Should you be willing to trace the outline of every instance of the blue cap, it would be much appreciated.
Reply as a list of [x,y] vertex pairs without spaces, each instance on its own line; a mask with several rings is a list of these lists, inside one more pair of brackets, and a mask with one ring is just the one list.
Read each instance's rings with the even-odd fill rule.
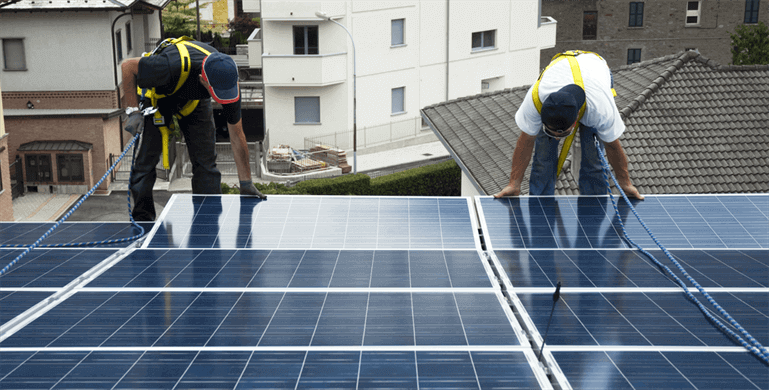
[[233,59],[229,56],[218,52],[214,52],[206,57],[204,60],[201,74],[211,87],[209,91],[213,99],[220,104],[228,104],[237,102],[239,98],[238,75],[237,67]]
[[577,120],[579,111],[585,102],[585,92],[581,87],[575,84],[570,84],[549,95],[542,106],[541,113],[542,122],[549,128],[555,130],[563,130],[567,129]]

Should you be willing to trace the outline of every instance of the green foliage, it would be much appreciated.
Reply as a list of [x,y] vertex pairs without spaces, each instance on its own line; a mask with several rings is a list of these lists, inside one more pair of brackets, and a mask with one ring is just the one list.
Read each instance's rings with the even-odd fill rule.
[[735,65],[769,64],[769,29],[762,21],[755,25],[741,25],[735,28],[735,34],[730,34],[732,42],[732,63]]
[[461,192],[461,170],[452,159],[445,162],[412,169],[376,178],[371,181],[371,193],[378,195],[409,196],[459,196]]
[[246,38],[253,32],[253,30],[260,27],[260,18],[250,18],[243,16],[238,16],[231,20],[228,25],[228,28],[234,32],[238,32]]
[[170,2],[163,12],[163,26],[165,37],[195,36],[197,31],[196,22],[196,10],[194,6],[195,0],[176,0]]
[[[322,195],[366,195],[389,196],[459,196],[461,192],[461,172],[454,160],[408,170],[372,179],[364,174],[346,175],[334,178],[326,178],[303,181],[290,188],[282,184],[274,183],[265,184],[255,183],[256,188],[265,194],[286,194],[297,195],[301,194]],[[239,194],[239,190],[222,183],[222,194]]]

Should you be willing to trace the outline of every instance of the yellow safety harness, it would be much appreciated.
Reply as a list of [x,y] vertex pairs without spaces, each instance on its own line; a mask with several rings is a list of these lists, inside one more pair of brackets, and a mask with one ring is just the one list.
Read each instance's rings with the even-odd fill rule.
[[[537,110],[541,114],[542,104],[540,99],[538,90],[541,79],[544,73],[555,64],[564,59],[568,60],[573,75],[574,83],[582,88],[586,92],[584,83],[578,62],[576,57],[581,54],[593,54],[602,59],[602,57],[596,53],[587,51],[575,50],[571,50],[562,53],[556,54],[552,59],[550,63],[540,74],[533,87],[532,97]],[[569,151],[575,135],[579,128],[579,122],[585,113],[587,99],[586,99],[579,111],[577,121],[578,125],[565,140],[558,161],[557,178],[560,174],[564,163]],[[613,96],[616,96],[616,91],[612,88]]]
[[[192,47],[206,55],[210,55],[210,52],[191,42],[192,38],[184,36],[177,38],[168,38],[163,41],[150,53],[145,53],[144,56],[150,56],[158,53],[168,46],[174,45],[177,49],[181,58],[181,73],[178,81],[173,91],[167,95],[158,93],[155,88],[143,88],[137,87],[137,91],[140,96],[150,100],[153,107],[158,108],[158,100],[174,94],[183,86],[189,76],[191,68],[191,60],[187,46]],[[170,134],[176,128],[173,122],[166,124],[163,116],[160,111],[156,111],[153,119],[154,123],[161,132],[162,140],[163,165],[165,169],[170,169],[169,155],[168,151]],[[173,115],[178,119],[187,116],[194,111],[200,100],[190,100],[183,106],[179,112]]]

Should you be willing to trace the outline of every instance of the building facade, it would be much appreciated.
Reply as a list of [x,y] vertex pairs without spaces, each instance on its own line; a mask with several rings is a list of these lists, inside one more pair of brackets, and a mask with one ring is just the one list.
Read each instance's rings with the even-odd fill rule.
[[730,34],[740,25],[753,25],[761,21],[769,25],[769,0],[700,0],[696,1],[678,0],[655,1],[591,0],[542,0],[542,13],[554,17],[558,22],[555,47],[542,52],[540,67],[545,68],[554,54],[572,49],[595,51],[605,58],[611,68],[673,54],[683,50],[696,50],[706,57],[720,64],[729,65],[732,61]]
[[348,1],[284,2],[276,0],[247,1],[243,3],[245,12],[261,12],[262,58],[266,129],[271,145],[283,144],[298,149],[311,146],[305,140],[332,145],[349,151],[354,148],[352,131],[355,124],[358,147],[392,139],[394,133],[430,134],[419,113],[421,107],[451,99],[524,85],[537,78],[540,49],[554,47],[556,24],[552,19],[540,17],[539,2],[517,0],[485,2],[465,1],[394,1],[382,2]]
[[[8,136],[6,132],[3,117],[3,108],[2,101],[0,98],[0,221],[14,221],[13,209],[12,194],[8,155]],[[2,92],[2,83],[0,80],[0,95]]]
[[[3,67],[0,72],[3,88],[2,97],[8,148],[7,160],[21,159],[26,191],[70,193],[84,193],[106,172],[115,156],[119,155],[129,136],[121,131],[119,86],[121,82],[119,67],[123,59],[138,56],[155,46],[161,35],[160,11],[169,0],[132,0],[97,3],[78,0],[42,2],[23,0],[0,9],[0,39],[2,46]],[[108,176],[97,191],[106,192],[111,181]]]

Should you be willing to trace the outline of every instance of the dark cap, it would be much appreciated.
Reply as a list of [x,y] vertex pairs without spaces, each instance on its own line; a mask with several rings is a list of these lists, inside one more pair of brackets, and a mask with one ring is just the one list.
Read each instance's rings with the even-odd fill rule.
[[555,130],[564,130],[570,127],[577,119],[579,111],[582,106],[585,102],[585,94],[583,89],[575,84],[570,84],[549,95],[542,106],[541,113],[542,122],[549,128]]
[[209,90],[213,99],[220,104],[228,104],[237,102],[239,98],[238,77],[237,67],[233,59],[229,56],[215,51],[204,59],[201,75],[212,86]]

